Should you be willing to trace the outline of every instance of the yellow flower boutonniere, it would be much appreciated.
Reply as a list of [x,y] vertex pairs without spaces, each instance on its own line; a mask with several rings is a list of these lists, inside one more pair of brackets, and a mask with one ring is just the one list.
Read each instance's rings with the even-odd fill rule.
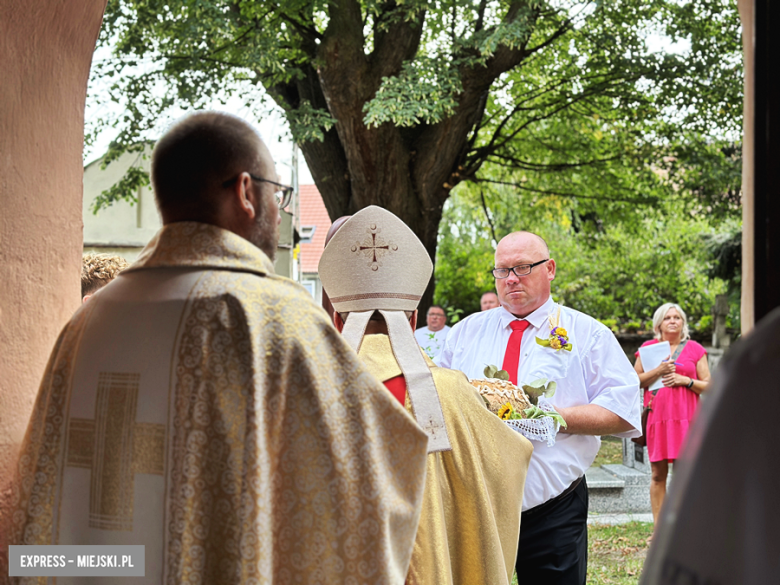
[[574,346],[569,342],[567,330],[562,327],[558,326],[561,311],[559,307],[555,318],[551,314],[549,317],[550,325],[551,329],[549,339],[544,339],[536,338],[537,343],[545,347],[550,347],[557,351],[563,349],[570,352]]
[[566,330],[560,327],[554,327],[551,331],[548,339],[544,339],[536,338],[536,342],[540,345],[551,348],[557,351],[563,349],[570,352],[574,346],[569,342]]

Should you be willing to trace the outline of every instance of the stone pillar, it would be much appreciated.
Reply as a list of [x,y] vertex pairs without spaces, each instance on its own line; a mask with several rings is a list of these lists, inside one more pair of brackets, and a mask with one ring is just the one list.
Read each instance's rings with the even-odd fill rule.
[[777,164],[780,153],[780,81],[776,69],[776,32],[780,24],[780,9],[776,0],[739,0],[739,7],[743,28],[743,40],[745,59],[745,98],[743,154],[743,226],[742,329],[745,334],[759,321],[780,304],[780,178],[780,169]]
[[755,280],[754,259],[754,232],[753,228],[754,214],[754,175],[752,163],[754,159],[754,64],[753,41],[754,28],[753,19],[753,0],[737,0],[743,29],[744,73],[744,103],[743,126],[742,208],[743,218],[742,243],[742,283],[741,306],[741,325],[742,335],[747,334],[753,327],[755,322],[754,303],[754,284]]
[[2,205],[0,213],[0,511],[6,507],[9,483],[48,355],[63,325],[79,305],[82,229],[83,123],[88,74],[106,0],[51,0],[43,3],[24,0],[0,0],[0,201]]
[[716,300],[713,309],[713,331],[712,342],[713,348],[720,348],[727,349],[730,345],[730,337],[726,328],[726,319],[729,313],[728,296],[727,294],[716,295]]

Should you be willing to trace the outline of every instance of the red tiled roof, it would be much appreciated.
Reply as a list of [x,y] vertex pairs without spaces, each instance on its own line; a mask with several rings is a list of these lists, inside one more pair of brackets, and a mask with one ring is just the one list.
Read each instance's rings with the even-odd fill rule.
[[300,200],[299,204],[300,222],[301,227],[316,226],[312,241],[308,243],[301,243],[301,270],[305,273],[317,273],[319,261],[324,247],[326,234],[331,226],[331,222],[320,194],[315,185],[299,185]]

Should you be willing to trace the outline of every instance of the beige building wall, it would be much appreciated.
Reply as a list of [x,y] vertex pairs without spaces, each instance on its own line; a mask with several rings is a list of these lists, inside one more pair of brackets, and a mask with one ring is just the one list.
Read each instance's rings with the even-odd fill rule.
[[108,189],[120,180],[131,166],[143,167],[148,173],[150,169],[152,145],[148,145],[144,152],[123,154],[118,160],[101,169],[101,159],[92,162],[84,168],[84,194],[82,215],[84,224],[84,251],[108,253],[120,255],[130,262],[134,261],[142,249],[162,226],[155,204],[151,187],[142,187],[136,195],[138,201],[133,204],[127,201],[119,201],[95,214],[92,210],[94,201],[104,190]]
[[[0,0],[0,211],[0,514],[9,507],[9,488],[19,450],[46,362],[60,330],[81,302],[79,281],[82,237],[82,198],[84,111],[89,70],[106,0],[52,0],[48,2]],[[0,529],[0,558],[5,536]]]
[[82,214],[84,225],[84,246],[86,251],[115,251],[121,255],[123,249],[131,250],[126,252],[128,260],[134,260],[139,250],[143,248],[162,226],[155,204],[151,187],[145,187],[138,190],[136,203],[132,204],[127,201],[119,201],[95,214],[92,209],[95,200],[104,190],[108,189],[119,181],[131,166],[135,166],[150,170],[152,146],[148,145],[143,152],[123,154],[118,160],[101,169],[101,158],[89,163],[84,169],[84,196]]

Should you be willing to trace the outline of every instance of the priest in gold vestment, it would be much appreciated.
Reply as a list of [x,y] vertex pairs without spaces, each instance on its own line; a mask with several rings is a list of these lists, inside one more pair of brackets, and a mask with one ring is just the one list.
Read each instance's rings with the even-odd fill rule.
[[424,248],[412,231],[392,213],[374,206],[364,209],[338,225],[321,258],[318,272],[334,309],[334,322],[373,374],[410,411],[429,436],[427,475],[422,512],[407,581],[408,585],[509,585],[514,570],[525,476],[533,449],[531,443],[490,412],[462,372],[437,367],[425,356],[414,338],[417,306],[431,276],[432,265]]
[[[273,273],[272,259],[278,239],[279,206],[287,205],[274,184],[277,178],[270,155],[254,130],[241,120],[222,114],[200,113],[181,120],[158,142],[153,155],[152,180],[165,225],[134,264],[79,309],[58,339],[42,381],[19,461],[13,509],[6,517],[11,544],[145,544],[145,578],[127,578],[127,583],[402,584],[407,574],[420,513],[426,467],[427,437],[407,412],[378,383],[302,287]],[[58,577],[58,585],[84,579]]]

